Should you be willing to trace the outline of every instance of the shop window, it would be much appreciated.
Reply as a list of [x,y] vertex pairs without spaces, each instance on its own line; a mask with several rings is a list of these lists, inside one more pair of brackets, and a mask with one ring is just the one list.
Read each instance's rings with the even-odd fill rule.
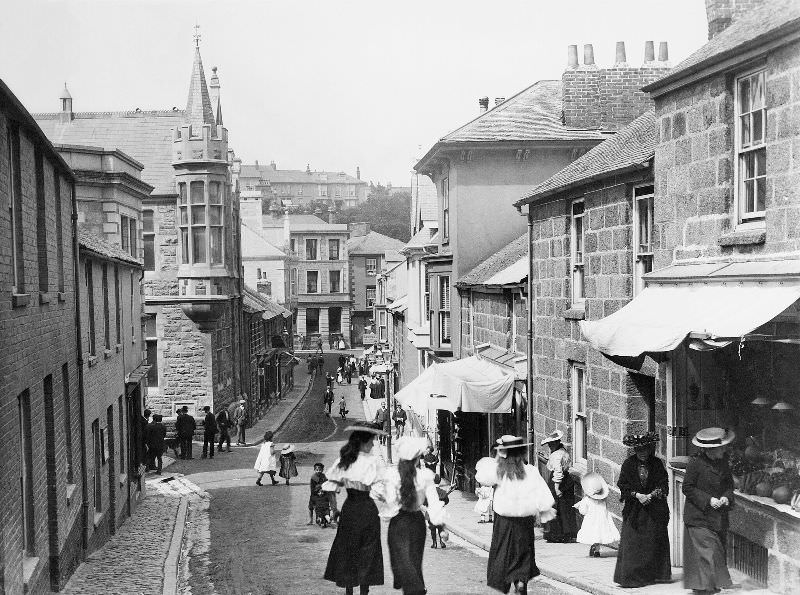
[[320,329],[319,323],[320,321],[320,308],[306,308],[306,334],[315,334],[319,333]]
[[306,253],[306,260],[318,260],[317,243],[317,239],[305,239]]
[[440,345],[451,345],[451,324],[450,301],[450,276],[439,276],[439,341]]
[[144,210],[142,213],[144,260],[145,271],[155,271],[155,248],[154,244],[155,240],[153,210]]
[[373,258],[366,258],[365,261],[366,275],[371,276],[375,276],[377,273],[377,259]]
[[587,465],[588,429],[585,394],[586,382],[586,367],[582,364],[570,362],[570,384],[572,411],[572,449],[573,461],[577,464]]
[[736,137],[735,146],[736,150],[738,186],[737,190],[738,218],[740,223],[751,221],[763,220],[765,211],[766,197],[766,158],[765,135],[767,124],[767,112],[765,102],[765,69],[736,78]]
[[366,308],[370,308],[374,307],[376,299],[376,289],[373,285],[372,287],[366,287]]
[[635,225],[634,230],[634,276],[634,292],[639,293],[644,287],[643,275],[652,271],[653,263],[653,223],[654,201],[654,189],[652,185],[634,188],[634,201],[633,199]]
[[583,306],[585,300],[584,287],[584,204],[583,200],[572,202],[571,211],[571,259],[572,281],[571,285],[572,297],[572,304],[576,306]]
[[339,260],[339,247],[340,241],[337,239],[330,239],[328,243],[329,247],[329,255],[328,253],[329,260]]
[[329,327],[329,333],[341,333],[342,308],[338,307],[332,307],[328,309]]
[[318,288],[319,275],[319,271],[307,271],[306,288],[306,293],[318,293],[319,287]]

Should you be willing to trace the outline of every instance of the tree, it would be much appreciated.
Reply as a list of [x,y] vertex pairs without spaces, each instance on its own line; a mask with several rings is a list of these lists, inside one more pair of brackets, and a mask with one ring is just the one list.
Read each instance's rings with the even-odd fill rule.
[[390,184],[386,186],[370,183],[370,187],[367,200],[357,206],[344,209],[336,215],[336,222],[341,223],[368,222],[371,230],[405,242],[410,239],[411,197],[410,192],[400,192],[392,194]]

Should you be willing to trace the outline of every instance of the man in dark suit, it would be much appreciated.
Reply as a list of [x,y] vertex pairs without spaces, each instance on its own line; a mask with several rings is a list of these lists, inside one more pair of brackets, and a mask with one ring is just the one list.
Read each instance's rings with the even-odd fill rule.
[[162,470],[162,458],[165,448],[166,429],[162,422],[162,416],[159,414],[154,414],[152,423],[147,425],[145,437],[148,448],[149,456],[154,463],[154,467],[159,476]]
[[217,415],[216,422],[220,435],[218,447],[218,452],[223,452],[223,443],[227,442],[227,451],[231,452],[231,445],[230,428],[232,427],[233,423],[227,408],[223,408]]
[[202,454],[202,458],[206,458],[208,454],[208,458],[214,458],[214,448],[215,436],[218,432],[216,419],[209,406],[204,406],[205,417],[204,418],[204,438]]
[[363,401],[365,400],[365,396],[367,385],[366,379],[362,376],[359,378],[358,387],[361,399]]
[[192,445],[193,435],[196,428],[196,422],[193,416],[188,414],[188,406],[183,406],[181,412],[176,422],[176,428],[177,434],[181,448],[181,459],[192,459]]

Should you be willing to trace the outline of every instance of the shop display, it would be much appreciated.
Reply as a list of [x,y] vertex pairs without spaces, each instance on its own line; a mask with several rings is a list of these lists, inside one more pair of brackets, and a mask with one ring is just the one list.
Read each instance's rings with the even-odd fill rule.
[[729,456],[729,461],[734,480],[734,487],[743,494],[754,495],[765,498],[770,498],[778,504],[791,504],[796,510],[800,510],[800,452],[792,452],[785,449],[767,450],[760,450],[754,437],[746,439],[746,446],[742,449],[732,449]]

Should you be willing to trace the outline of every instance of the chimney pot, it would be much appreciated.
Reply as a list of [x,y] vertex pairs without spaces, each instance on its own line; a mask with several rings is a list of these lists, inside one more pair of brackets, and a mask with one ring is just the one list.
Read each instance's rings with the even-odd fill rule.
[[645,47],[644,62],[646,63],[655,61],[654,43],[653,41],[645,41]]
[[257,168],[259,165],[259,164],[258,160],[255,160],[254,163]]
[[658,60],[661,62],[669,62],[668,44],[665,40],[659,43],[659,53]]
[[361,175],[360,168],[361,167],[357,166],[356,171],[356,177],[359,181],[361,179]]
[[483,97],[479,98],[479,111],[481,114],[486,112],[488,110],[489,100],[488,96]]
[[568,63],[567,68],[573,69],[578,67],[578,58],[577,45],[568,45]]
[[627,63],[626,56],[625,41],[618,41],[616,43],[615,60],[615,65],[623,65]]
[[504,97],[498,97],[496,98],[495,99],[495,106],[497,106],[504,102],[506,98]]
[[594,59],[593,44],[584,44],[584,66],[593,66],[595,63]]

